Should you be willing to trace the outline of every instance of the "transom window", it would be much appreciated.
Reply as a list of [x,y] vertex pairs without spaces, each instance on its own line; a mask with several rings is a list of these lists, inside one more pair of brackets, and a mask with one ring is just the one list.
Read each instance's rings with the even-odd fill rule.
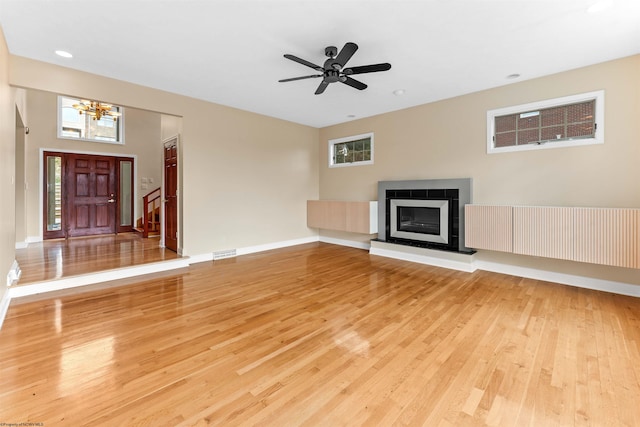
[[488,137],[487,145],[489,153],[547,148],[562,147],[603,143],[604,117],[604,91],[590,93],[489,111],[487,115]]
[[364,134],[337,139],[329,140],[329,166],[334,167],[358,165],[369,164],[373,164],[374,142],[373,133]]
[[82,113],[72,106],[77,105],[83,102],[79,99],[63,96],[58,96],[58,138],[75,139],[116,144],[124,144],[123,126],[124,120],[124,108],[117,106],[112,106],[111,110],[120,114],[115,121],[113,116],[104,115],[98,120],[94,119],[90,114]]

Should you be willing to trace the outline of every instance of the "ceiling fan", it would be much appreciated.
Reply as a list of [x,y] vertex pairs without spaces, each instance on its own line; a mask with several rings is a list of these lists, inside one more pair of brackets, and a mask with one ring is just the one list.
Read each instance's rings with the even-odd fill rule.
[[321,74],[317,74],[291,78],[279,80],[279,82],[287,82],[305,79],[323,77],[322,81],[315,92],[316,95],[322,94],[330,83],[340,82],[360,90],[366,89],[367,85],[350,77],[352,75],[384,71],[390,70],[391,66],[389,63],[384,63],[344,68],[345,65],[357,50],[359,45],[351,42],[347,42],[339,53],[335,46],[329,46],[325,48],[325,55],[329,58],[324,62],[324,66],[319,66],[310,62],[290,54],[285,54],[284,57],[293,61],[314,69]]

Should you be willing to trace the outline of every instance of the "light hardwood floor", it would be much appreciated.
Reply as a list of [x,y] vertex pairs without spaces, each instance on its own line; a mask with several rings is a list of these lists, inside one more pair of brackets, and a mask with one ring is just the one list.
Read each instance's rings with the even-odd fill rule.
[[158,238],[143,238],[137,233],[124,233],[116,235],[109,235],[80,238],[49,240],[37,243],[32,243],[26,248],[16,250],[16,259],[22,270],[22,274],[18,286],[31,284],[44,281],[86,274],[113,269],[136,266],[156,262],[176,259],[180,257],[174,252],[160,247]]
[[191,266],[185,271],[116,288],[30,302],[13,301],[0,334],[0,422],[41,422],[45,425],[172,426],[216,425],[305,426],[414,425],[437,426],[640,426],[640,299],[485,272],[465,273],[369,255],[366,251],[320,243],[315,243]]

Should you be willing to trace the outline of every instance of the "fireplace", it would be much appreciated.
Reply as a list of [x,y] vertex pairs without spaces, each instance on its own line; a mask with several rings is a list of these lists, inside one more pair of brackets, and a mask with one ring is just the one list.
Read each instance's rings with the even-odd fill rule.
[[464,246],[464,205],[471,202],[471,179],[461,179],[394,181],[379,181],[379,228],[378,240],[397,244],[460,252],[473,252]]
[[449,226],[449,200],[441,200],[402,199],[390,199],[390,215],[389,222],[391,238],[400,238],[417,240],[421,241],[448,244],[450,239]]

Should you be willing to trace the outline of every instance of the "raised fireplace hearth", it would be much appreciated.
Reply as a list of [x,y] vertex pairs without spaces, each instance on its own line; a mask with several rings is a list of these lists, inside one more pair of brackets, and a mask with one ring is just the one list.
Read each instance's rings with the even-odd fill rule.
[[471,177],[461,179],[414,180],[404,181],[381,181],[378,185],[378,240],[395,244],[466,253],[473,253],[473,250],[464,246],[464,206],[471,203]]

